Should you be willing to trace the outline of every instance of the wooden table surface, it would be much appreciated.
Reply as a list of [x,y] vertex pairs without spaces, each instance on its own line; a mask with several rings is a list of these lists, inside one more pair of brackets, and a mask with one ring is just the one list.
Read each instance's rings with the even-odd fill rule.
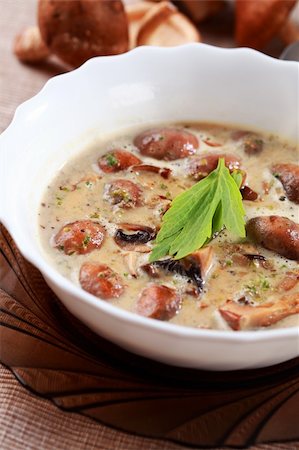
[[[1,365],[0,372],[0,450],[36,449],[43,450],[64,449],[68,450],[83,449],[94,449],[133,450],[137,449],[158,450],[184,449],[185,447],[171,443],[136,436],[117,431],[74,413],[64,413],[48,401],[35,396],[21,387],[9,370]],[[14,36],[25,27],[36,22],[36,0],[0,0],[0,133],[8,126],[15,110],[18,105],[38,92],[48,78],[63,71],[63,67],[54,61],[35,68],[21,64],[14,56],[12,52],[12,47]],[[270,450],[275,449],[292,450],[299,449],[299,443],[277,443],[269,445],[260,445],[251,448]],[[1,334],[0,336],[0,352],[1,350]]]

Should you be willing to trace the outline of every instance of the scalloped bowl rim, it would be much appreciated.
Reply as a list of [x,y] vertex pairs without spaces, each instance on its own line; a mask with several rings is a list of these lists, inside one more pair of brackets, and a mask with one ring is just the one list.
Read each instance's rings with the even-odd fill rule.
[[[24,257],[40,270],[43,275],[54,283],[59,285],[66,291],[84,304],[86,303],[97,309],[102,309],[109,314],[136,326],[155,329],[161,333],[176,336],[212,340],[231,342],[249,343],[255,341],[263,342],[293,338],[298,338],[298,329],[294,327],[277,329],[232,332],[228,331],[199,329],[168,323],[142,317],[132,312],[123,310],[106,302],[101,302],[92,295],[86,292],[62,275],[49,263],[43,257],[37,246],[29,244],[25,241],[20,228],[11,217],[6,217],[7,209],[7,204],[0,215],[1,220],[11,234]],[[92,66],[109,63],[111,59],[125,60],[129,61],[142,54],[149,54],[153,52],[176,53],[192,48],[197,51],[199,47],[206,48],[215,54],[222,53],[246,54],[256,60],[267,61],[274,66],[285,64],[299,66],[297,63],[281,61],[247,48],[224,49],[203,44],[190,44],[173,48],[140,47],[121,55],[101,57],[96,57],[89,60],[80,67],[68,73],[58,75],[48,80],[40,91],[34,96],[20,105],[17,109],[10,124],[0,137],[0,145],[4,139],[8,140],[13,135],[26,114],[35,107],[36,100],[49,95],[58,84],[66,82],[69,77],[75,78],[83,73]]]

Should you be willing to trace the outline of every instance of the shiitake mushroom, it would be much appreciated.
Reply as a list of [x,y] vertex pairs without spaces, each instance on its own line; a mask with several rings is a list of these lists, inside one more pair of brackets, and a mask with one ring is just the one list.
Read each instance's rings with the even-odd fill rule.
[[159,269],[186,277],[190,283],[191,283],[195,286],[196,294],[200,294],[203,289],[203,280],[201,274],[201,269],[199,265],[194,261],[188,258],[185,258],[181,260],[175,260],[172,258],[166,258],[168,259],[152,262],[154,263],[147,264],[142,267],[143,270],[148,273],[151,277],[155,278],[159,277]]
[[[150,241],[154,239],[156,235],[156,230],[150,227],[136,224],[122,223],[124,224],[120,224],[120,227],[116,232],[114,236],[114,240],[117,245],[125,250],[134,251],[140,251],[140,245],[143,249],[143,245]],[[149,247],[147,251],[150,251]]]
[[40,0],[38,6],[38,22],[42,38],[45,43],[50,50],[69,65],[77,67],[90,58],[95,56],[119,54],[127,51],[129,47],[128,28],[127,18],[122,1],[118,0]]

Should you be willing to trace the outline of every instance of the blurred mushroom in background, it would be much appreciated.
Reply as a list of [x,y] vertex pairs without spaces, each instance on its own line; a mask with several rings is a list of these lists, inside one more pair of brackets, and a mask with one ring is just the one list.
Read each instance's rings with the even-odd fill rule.
[[16,37],[14,44],[14,52],[21,62],[32,64],[42,62],[50,56],[55,55],[70,68],[79,66],[91,57],[123,53],[138,46],[149,45],[169,47],[194,42],[205,42],[225,46],[246,46],[262,50],[274,36],[279,36],[280,41],[287,45],[299,39],[299,25],[289,18],[297,0],[222,0],[163,0],[159,1],[137,0],[37,0],[38,15],[38,24],[26,29]]
[[289,15],[298,0],[236,0],[235,11],[235,40],[238,46],[243,46],[250,47],[261,50],[274,36],[278,34],[286,23]]
[[111,0],[107,1],[97,0],[39,0],[38,9],[38,22],[42,38],[50,50],[63,61],[72,66],[79,66],[88,59],[94,56],[111,55],[122,53],[127,51],[129,45],[127,17],[122,0]]

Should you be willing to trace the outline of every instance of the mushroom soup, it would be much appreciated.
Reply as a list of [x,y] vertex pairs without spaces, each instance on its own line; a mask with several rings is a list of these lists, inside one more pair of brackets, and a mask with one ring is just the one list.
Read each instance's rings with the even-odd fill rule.
[[[299,321],[299,228],[298,221],[299,181],[298,148],[276,136],[219,125],[190,123],[165,125],[153,128],[138,128],[97,142],[65,165],[45,193],[40,210],[40,225],[42,248],[58,271],[101,301],[108,301],[119,307],[147,317],[192,327],[214,329],[242,330],[296,326]],[[244,222],[244,235],[233,233],[236,207],[240,209],[238,218]],[[193,248],[179,259],[180,248]],[[212,236],[205,240],[202,227]],[[163,234],[168,226],[168,237],[163,240]],[[176,242],[179,250],[170,251]],[[196,191],[203,197],[197,202]],[[153,259],[155,252],[161,256]]]

